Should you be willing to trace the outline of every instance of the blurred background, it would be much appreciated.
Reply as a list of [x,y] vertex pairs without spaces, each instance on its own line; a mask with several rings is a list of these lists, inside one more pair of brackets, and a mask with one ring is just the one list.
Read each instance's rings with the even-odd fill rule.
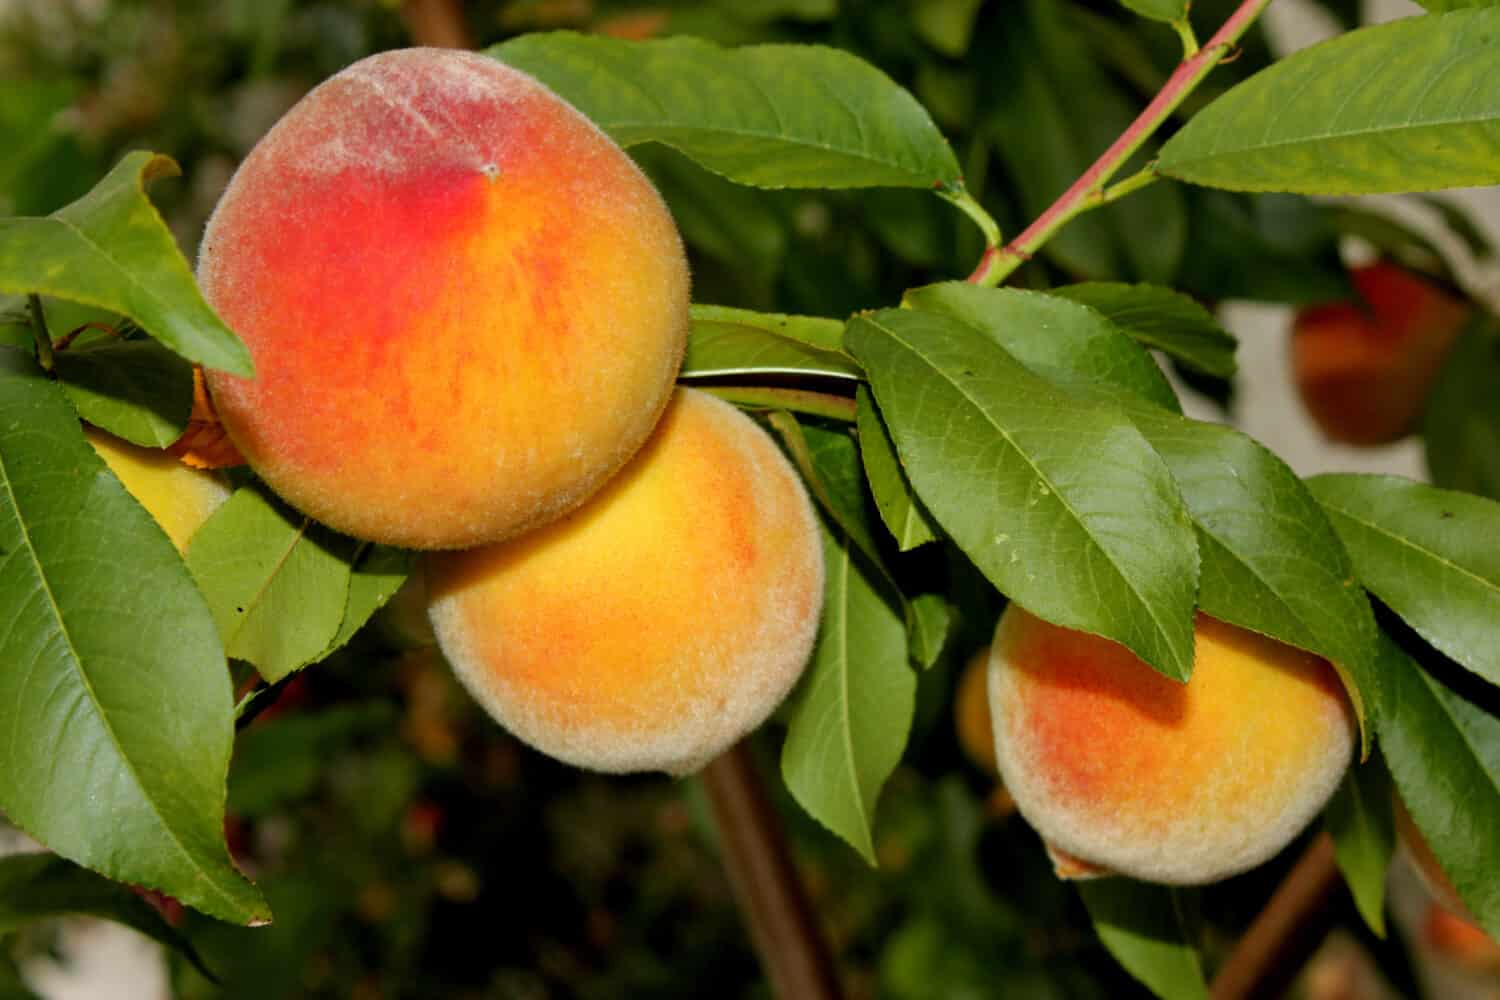
[[[123,928],[77,919],[0,935],[0,997],[51,997],[769,997],[722,867],[706,795],[697,779],[605,778],[562,767],[516,743],[471,704],[431,646],[410,593],[345,650],[307,672],[240,737],[230,783],[230,846],[270,899],[278,922],[260,931],[228,927],[163,904],[223,982],[215,986],[180,958]],[[523,31],[565,28],[637,38],[686,33],[734,44],[782,40],[834,44],[870,59],[916,93],[955,145],[970,186],[1011,233],[1048,204],[1133,116],[1176,64],[1178,40],[1168,28],[1133,19],[1110,0],[737,0],[681,4],[588,0],[481,0],[460,4],[338,0],[0,0],[0,214],[45,214],[86,192],[127,149],[147,148],[174,156],[184,175],[151,191],[191,260],[205,220],[237,163],[273,122],[314,84],[365,54],[414,42],[486,45]],[[956,553],[916,552],[917,569],[973,581],[973,598],[942,662],[921,675],[917,717],[905,761],[885,791],[875,825],[880,869],[872,870],[768,781],[851,998],[1126,997],[1142,992],[1099,946],[1074,890],[1054,879],[1038,840],[1012,812],[986,763],[966,755],[955,718],[964,663],[989,637],[997,599]],[[1347,294],[1345,267],[1373,250],[1340,226],[1330,206],[1288,197],[1251,198],[1161,184],[1074,225],[1016,280],[1038,287],[1080,278],[1163,281],[1213,304],[1241,342],[1242,376],[1232,385],[1179,378],[1191,414],[1235,421],[1306,474],[1332,469],[1426,473],[1419,442],[1359,450],[1328,444],[1303,414],[1286,372],[1291,308]],[[770,192],[736,188],[661,147],[632,150],[669,200],[693,256],[696,301],[833,316],[894,302],[907,286],[968,274],[982,247],[961,215],[925,192]],[[1399,865],[1392,884],[1402,946],[1376,942],[1341,895],[1336,929],[1294,987],[1300,997],[1500,995],[1500,951],[1434,919],[1421,886]],[[1209,79],[1204,99],[1284,53],[1352,24],[1418,12],[1407,0],[1278,0],[1240,58]],[[1268,897],[1306,838],[1276,864],[1201,894],[1205,952],[1221,958]],[[1469,289],[1493,297],[1497,273],[1429,202],[1369,199],[1440,245]],[[1495,191],[1455,194],[1493,238],[1500,230]],[[775,776],[780,733],[773,721],[753,742],[765,774]],[[1205,34],[1234,6],[1227,0],[1197,0],[1194,19]],[[8,830],[0,849],[36,849]]]

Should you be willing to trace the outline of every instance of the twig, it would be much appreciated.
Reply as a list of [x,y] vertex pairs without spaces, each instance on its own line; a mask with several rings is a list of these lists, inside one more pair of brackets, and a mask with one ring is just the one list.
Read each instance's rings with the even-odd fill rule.
[[410,36],[417,45],[461,49],[473,49],[473,42],[470,36],[460,0],[404,0],[401,6],[401,15]]
[[1318,834],[1222,965],[1210,988],[1212,1000],[1244,1000],[1251,997],[1279,997],[1326,936],[1333,922],[1332,902],[1341,884],[1332,838],[1326,832]]
[[776,995],[784,1000],[838,1000],[842,995],[833,962],[792,859],[783,830],[746,744],[742,742],[708,765],[701,776],[708,795],[729,876],[761,962]]
[[1236,50],[1236,44],[1271,0],[1244,0],[1202,49],[1180,63],[1154,99],[1097,160],[1053,204],[1003,249],[987,251],[967,281],[990,288],[999,284],[1075,216],[1102,203],[1108,181],[1129,160],[1213,68]]

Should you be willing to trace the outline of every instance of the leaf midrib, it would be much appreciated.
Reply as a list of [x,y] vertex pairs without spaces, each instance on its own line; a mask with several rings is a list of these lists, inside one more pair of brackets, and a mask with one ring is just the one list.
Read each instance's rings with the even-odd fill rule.
[[16,516],[18,532],[34,567],[35,575],[52,610],[54,619],[70,654],[68,661],[94,709],[94,713],[115,749],[116,755],[129,773],[134,784],[169,840],[207,886],[228,903],[233,910],[240,909],[233,899],[219,888],[215,881],[185,846],[165,816],[155,798],[141,778],[133,760],[125,751],[108,715],[103,709],[80,656],[44,570],[42,562],[33,542],[10,478],[4,449],[0,449],[0,487]]
[[1042,482],[1046,483],[1050,493],[1066,511],[1083,533],[1089,545],[1100,553],[1130,594],[1132,594],[1154,624],[1160,637],[1167,641],[1167,648],[1176,656],[1167,631],[1150,604],[1122,570],[1109,550],[1103,547],[1087,528],[1086,523],[1057,488],[1055,481],[1045,475],[1024,449],[1019,446],[1005,429],[994,422],[987,409],[968,393],[963,386],[925,358],[915,347],[898,336],[894,330],[877,322],[872,317],[864,317],[870,325],[884,332],[950,385],[983,416],[987,424],[995,430]]

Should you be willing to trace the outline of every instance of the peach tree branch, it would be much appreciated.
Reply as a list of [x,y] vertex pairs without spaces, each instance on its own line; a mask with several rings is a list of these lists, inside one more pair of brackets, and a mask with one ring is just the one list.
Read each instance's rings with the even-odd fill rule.
[[[1047,209],[1018,236],[1004,247],[990,246],[967,281],[986,287],[996,286],[1034,255],[1047,240],[1077,215],[1151,182],[1134,178],[1120,184],[1112,195],[1107,183],[1215,67],[1237,49],[1235,45],[1269,4],[1271,0],[1244,0],[1204,46],[1179,64],[1157,95],[1107,150]],[[1154,178],[1151,166],[1141,172]]]

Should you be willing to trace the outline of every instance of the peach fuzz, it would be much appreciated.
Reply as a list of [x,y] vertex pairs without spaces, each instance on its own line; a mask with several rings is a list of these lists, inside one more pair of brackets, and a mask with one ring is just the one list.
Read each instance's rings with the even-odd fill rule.
[[801,482],[770,436],[736,408],[708,394],[681,388],[642,453],[586,505],[552,524],[506,543],[468,552],[431,554],[425,561],[433,624],[441,648],[470,692],[502,725],[526,743],[566,763],[607,772],[661,770],[676,775],[694,772],[759,725],[789,693],[810,658],[821,612],[824,570],[817,518]]
[[1378,445],[1396,440],[1416,429],[1442,364],[1471,313],[1469,306],[1397,264],[1382,262],[1352,270],[1351,277],[1363,303],[1333,303],[1302,309],[1295,318],[1292,340],[1293,372],[1301,399],[1315,422],[1328,439],[1356,445]]
[[988,669],[999,770],[1020,811],[1047,842],[1063,878],[1116,873],[1148,881],[1182,885],[1214,882],[1256,866],[1279,852],[1323,807],[1349,766],[1357,736],[1354,714],[1337,673],[1325,659],[1200,614],[1196,622],[1194,672],[1186,685],[1167,679],[1114,641],[1048,624],[1012,603],[998,624]]
[[311,91],[278,122],[240,166],[207,224],[198,275],[208,300],[250,348],[257,371],[253,380],[210,371],[212,399],[232,441],[266,483],[303,512],[357,537],[415,548],[462,548],[501,540],[560,516],[600,487],[643,444],[666,404],[686,343],[689,278],[680,239],[663,201],[630,159],[587,119],[534,79],[482,55],[438,49],[413,49],[378,54],[354,64]]
[[167,452],[137,446],[92,427],[85,427],[85,437],[126,489],[151,515],[162,528],[179,552],[183,552],[198,529],[230,495],[229,487],[213,473],[188,467]]

